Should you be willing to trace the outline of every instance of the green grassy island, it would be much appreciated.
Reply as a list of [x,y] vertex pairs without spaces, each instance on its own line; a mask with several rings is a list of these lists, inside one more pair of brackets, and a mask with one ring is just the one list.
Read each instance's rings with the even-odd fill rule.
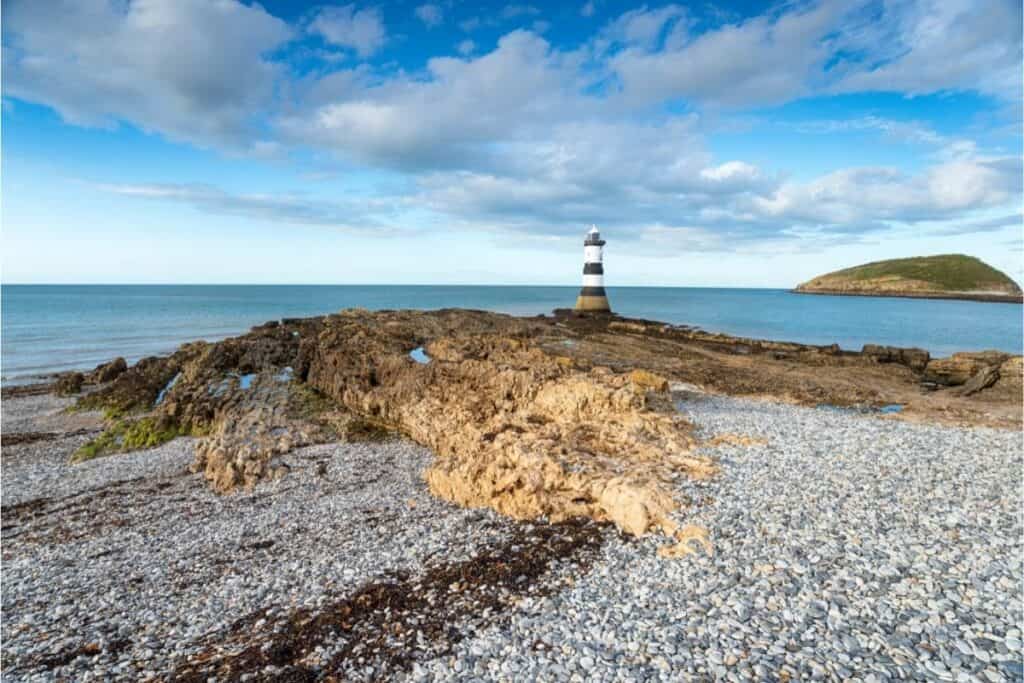
[[960,299],[1022,303],[1022,289],[1007,275],[974,257],[958,254],[895,259],[870,263],[837,271],[814,278],[797,286],[795,291],[801,293],[843,295]]

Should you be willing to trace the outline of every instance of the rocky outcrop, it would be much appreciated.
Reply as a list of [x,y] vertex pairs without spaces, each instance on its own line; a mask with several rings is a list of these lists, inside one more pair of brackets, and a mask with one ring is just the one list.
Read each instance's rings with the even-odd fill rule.
[[103,409],[112,417],[151,410],[160,392],[179,370],[182,362],[191,354],[188,345],[169,357],[149,357],[141,359],[128,371],[121,374],[112,382],[85,396],[76,405],[82,409]]
[[980,370],[966,382],[965,382],[960,391],[961,395],[968,396],[975,394],[994,385],[1000,377],[999,366],[986,366]]
[[128,367],[126,360],[122,357],[118,357],[111,361],[99,365],[91,372],[86,377],[86,383],[91,384],[103,384],[112,381],[122,374],[127,371]]
[[908,348],[867,344],[862,347],[862,354],[880,363],[898,363],[906,366],[917,372],[923,371],[929,363],[930,356],[928,351],[917,348]]
[[262,374],[245,390],[239,389],[230,411],[225,411],[212,429],[212,433],[197,443],[195,460],[191,468],[193,472],[201,472],[215,490],[225,493],[241,487],[250,488],[264,479],[285,476],[289,468],[281,457],[295,448],[328,440],[334,434],[315,422],[297,418],[292,403],[292,389],[281,375]]
[[[707,541],[701,529],[680,524],[680,503],[674,495],[679,479],[715,476],[716,464],[701,455],[690,425],[675,408],[671,386],[758,396],[766,395],[809,404],[862,405],[907,404],[941,394],[943,415],[977,395],[1010,404],[1020,399],[1020,358],[997,354],[958,354],[951,359],[928,360],[923,350],[867,346],[863,353],[781,342],[741,339],[647,321],[569,316],[520,318],[476,311],[446,310],[431,312],[350,310],[325,317],[265,323],[242,336],[216,343],[186,344],[169,357],[145,359],[78,401],[81,407],[102,408],[122,421],[105,438],[112,443],[142,414],[164,434],[198,435],[194,466],[217,491],[226,492],[287,474],[287,454],[297,446],[333,439],[377,438],[392,429],[432,449],[437,458],[424,476],[432,493],[460,505],[491,508],[512,517],[558,520],[581,516],[611,522],[631,534],[661,533],[673,539],[662,554],[678,556]],[[965,388],[922,394],[918,386],[924,375]],[[977,374],[995,366],[997,373]]]
[[923,381],[945,386],[957,386],[965,384],[979,373],[989,367],[997,368],[1010,358],[1010,354],[994,351],[984,351],[982,352],[967,352],[957,353],[947,358],[935,359],[928,362],[922,377]]
[[[644,369],[617,371],[549,353],[537,342],[553,331],[550,323],[472,312],[421,313],[349,311],[324,318],[260,326],[247,335],[219,343],[189,345],[168,358],[143,361],[82,402],[110,407],[121,414],[144,407],[178,425],[183,432],[202,435],[193,467],[222,493],[285,474],[287,466],[281,457],[295,447],[345,434],[343,413],[396,430],[433,450],[438,458],[425,476],[432,493],[461,505],[491,508],[513,517],[561,520],[579,516],[612,522],[630,534],[662,533],[675,540],[664,553],[680,555],[705,539],[699,529],[679,525],[672,483],[680,477],[709,477],[716,471],[712,462],[694,454],[691,427],[670,404],[667,379]],[[302,404],[311,392],[329,405],[308,412]],[[425,343],[430,363],[415,362],[408,353]]]
[[85,379],[83,374],[79,372],[68,372],[59,376],[54,385],[54,392],[61,396],[69,396],[81,393]]
[[612,523],[637,536],[656,530],[673,537],[682,530],[672,517],[678,506],[671,493],[671,481],[680,476],[709,477],[716,469],[709,460],[693,455],[690,428],[667,401],[667,381],[650,373],[617,373],[603,367],[580,369],[569,359],[548,354],[527,339],[497,335],[455,335],[432,340],[425,348],[432,362],[420,365],[408,357],[416,338],[400,326],[380,325],[362,317],[340,317],[329,322],[312,348],[307,382],[351,410],[384,421],[435,452],[438,459],[425,476],[433,493],[464,506],[491,508],[515,518],[546,517],[555,521],[581,515]]

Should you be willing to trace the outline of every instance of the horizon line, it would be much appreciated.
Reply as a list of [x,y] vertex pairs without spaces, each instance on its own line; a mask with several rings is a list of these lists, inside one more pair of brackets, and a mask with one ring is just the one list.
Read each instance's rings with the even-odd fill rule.
[[[202,287],[237,286],[247,287],[266,286],[295,287],[505,287],[564,288],[577,289],[581,286],[577,284],[564,284],[456,283],[441,283],[437,284],[423,283],[197,283],[193,282],[177,283],[143,283],[121,282],[91,283],[70,283],[50,282],[44,283],[22,282],[0,283],[0,287],[11,286],[37,286],[48,287],[71,286],[79,287],[102,286],[157,286],[161,287],[174,286]],[[612,289],[645,288],[682,288],[705,289],[755,289],[786,290],[794,287],[751,286],[733,285],[673,285],[653,284],[651,285],[613,285],[605,287]]]

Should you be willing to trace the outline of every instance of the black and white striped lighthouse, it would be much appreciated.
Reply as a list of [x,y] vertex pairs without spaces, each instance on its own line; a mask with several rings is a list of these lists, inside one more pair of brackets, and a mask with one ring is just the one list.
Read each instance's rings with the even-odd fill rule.
[[584,256],[583,285],[576,303],[575,310],[589,312],[610,312],[610,308],[604,287],[603,278],[602,252],[605,240],[601,239],[600,234],[596,226],[592,226],[584,241]]

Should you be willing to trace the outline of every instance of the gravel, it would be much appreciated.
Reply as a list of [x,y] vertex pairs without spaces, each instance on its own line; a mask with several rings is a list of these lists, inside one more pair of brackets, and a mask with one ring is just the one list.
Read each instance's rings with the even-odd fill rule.
[[31,432],[68,432],[86,428],[93,429],[101,426],[101,417],[99,413],[90,411],[84,412],[64,412],[75,403],[75,398],[61,397],[51,394],[6,399],[1,402],[3,430],[4,434]]
[[722,445],[707,450],[722,463],[721,476],[707,484],[686,483],[679,493],[693,501],[682,517],[710,529],[715,554],[668,561],[655,557],[656,540],[607,542],[601,558],[570,589],[537,601],[524,601],[509,622],[462,643],[454,653],[411,672],[412,680],[464,678],[538,680],[885,680],[1024,681],[1021,665],[1022,564],[1021,435],[1017,432],[922,425],[846,412],[723,398],[703,398],[680,404],[705,437],[731,433],[768,441],[763,445]]
[[[1020,432],[924,425],[839,411],[711,397],[688,400],[680,406],[708,438],[728,433],[752,440],[726,439],[705,450],[721,463],[722,475],[707,483],[681,483],[680,498],[691,501],[679,519],[708,527],[716,552],[670,561],[655,556],[659,539],[625,539],[607,528],[587,562],[554,561],[538,583],[520,591],[500,615],[456,615],[450,643],[385,671],[390,678],[492,680],[882,680],[1022,681],[1022,448]],[[227,638],[240,619],[266,611],[266,620],[303,610],[316,615],[370,583],[403,572],[422,575],[425,567],[459,567],[489,546],[520,554],[526,526],[485,511],[461,510],[429,496],[420,476],[431,454],[403,440],[304,448],[288,456],[289,476],[244,494],[217,496],[185,469],[192,458],[192,442],[182,438],[156,449],[68,466],[65,459],[84,436],[4,447],[3,611],[4,680],[163,679],[188,658]],[[369,659],[345,669],[347,679],[381,677]],[[282,673],[269,668],[252,679]]]
[[503,539],[510,524],[493,512],[460,509],[429,496],[420,474],[431,458],[428,451],[407,441],[320,445],[297,450],[284,458],[292,469],[288,476],[245,493],[220,497],[186,469],[194,457],[192,439],[180,438],[152,450],[106,457],[71,466],[66,459],[88,436],[4,447],[3,507],[3,680],[139,680],[166,674],[191,653],[200,651],[202,637],[228,628],[237,620],[267,606],[282,611],[312,609],[387,573],[421,567],[431,556],[454,560],[471,557],[481,544]]

